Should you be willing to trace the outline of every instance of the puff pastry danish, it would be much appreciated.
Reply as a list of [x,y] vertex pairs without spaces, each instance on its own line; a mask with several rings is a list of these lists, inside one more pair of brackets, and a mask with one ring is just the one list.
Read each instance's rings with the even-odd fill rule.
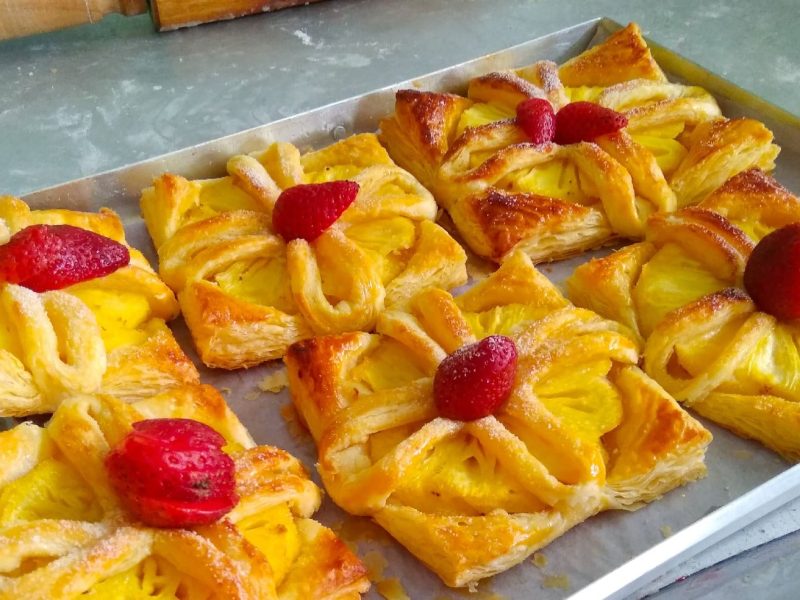
[[[318,334],[371,329],[383,307],[404,306],[415,292],[427,286],[453,287],[466,281],[465,252],[434,220],[437,208],[432,196],[410,174],[395,165],[372,133],[353,136],[326,148],[303,155],[291,144],[279,143],[251,156],[234,156],[228,163],[228,177],[194,182],[175,175],[163,174],[142,194],[141,209],[159,254],[161,276],[178,294],[181,309],[205,365],[237,369],[281,357],[290,343]],[[355,180],[361,187],[354,204],[325,233],[310,243],[300,239],[287,243],[272,230],[271,210],[281,190],[302,183],[317,183],[339,179]]]
[[[293,400],[318,445],[320,474],[333,500],[352,514],[369,515],[451,586],[463,586],[508,569],[573,526],[603,509],[633,509],[705,473],[703,456],[712,436],[637,367],[639,347],[624,327],[569,304],[520,251],[508,257],[499,270],[456,299],[441,289],[428,289],[415,297],[407,311],[388,310],[379,317],[378,334],[354,333],[314,338],[291,345],[285,357]],[[507,404],[494,414],[468,423],[438,417],[432,396],[432,377],[444,356],[462,346],[497,332],[515,339],[519,354],[517,378]]]
[[646,241],[625,247],[604,258],[592,260],[578,267],[566,282],[569,297],[575,303],[626,325],[642,339],[646,339],[667,314],[708,294],[733,286],[741,286],[745,264],[756,242],[775,229],[800,220],[800,200],[769,176],[757,169],[751,169],[731,178],[697,206],[683,209],[673,214],[653,216],[647,224]]
[[581,265],[567,282],[570,297],[579,305],[589,307],[632,328],[647,339],[644,354],[644,370],[686,406],[741,435],[758,440],[791,461],[800,460],[800,404],[796,380],[800,367],[800,351],[797,346],[798,326],[759,311],[742,288],[742,273],[755,243],[775,229],[800,220],[800,200],[763,172],[751,169],[730,179],[697,207],[684,209],[668,217],[651,219],[646,242],[621,249],[610,256]]
[[[522,249],[535,261],[563,258],[603,244],[616,237],[642,238],[646,219],[653,213],[674,211],[677,207],[695,203],[728,178],[752,166],[770,170],[778,150],[765,126],[751,120],[723,121],[711,127],[722,116],[715,100],[702,88],[669,83],[651,55],[638,27],[632,24],[560,67],[546,60],[512,71],[493,73],[471,80],[466,98],[452,94],[407,90],[397,92],[394,115],[381,121],[381,138],[394,159],[432,190],[438,202],[448,211],[461,235],[476,254],[498,261],[515,249]],[[629,123],[625,129],[584,142],[563,146],[531,143],[514,119],[517,103],[534,97],[547,98],[556,110],[573,101],[591,101],[625,114]]]
[[[14,284],[0,284],[0,415],[13,416],[52,412],[63,398],[75,393],[106,392],[126,401],[143,398],[175,385],[197,381],[199,376],[194,366],[181,350],[165,323],[178,314],[178,304],[172,292],[157,276],[141,253],[130,247],[130,264],[108,275],[79,283],[57,291],[38,293]],[[67,224],[89,230],[125,244],[124,230],[118,216],[112,211],[103,208],[98,214],[64,210],[31,210],[21,199],[0,196],[0,243],[27,226],[42,224]]]
[[[256,445],[213,387],[194,385],[126,405],[110,396],[77,396],[63,402],[45,428],[27,422],[0,434],[0,574],[0,599],[139,598],[209,598],[246,599],[357,598],[369,587],[363,565],[332,532],[310,518],[320,504],[320,493],[297,460],[278,448]],[[235,461],[239,503],[222,521],[190,529],[153,529],[130,519],[112,490],[103,463],[106,454],[130,429],[132,422],[157,417],[191,418],[206,423],[221,433],[228,443],[226,449]]]

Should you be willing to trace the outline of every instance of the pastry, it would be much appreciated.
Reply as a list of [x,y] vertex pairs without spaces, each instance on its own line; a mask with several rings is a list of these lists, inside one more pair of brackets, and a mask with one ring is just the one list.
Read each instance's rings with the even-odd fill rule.
[[[507,569],[596,512],[608,509],[632,510],[705,473],[703,456],[712,436],[638,367],[639,347],[626,328],[586,310],[572,307],[521,251],[510,255],[496,272],[457,298],[438,288],[421,291],[404,311],[388,310],[379,317],[376,334],[357,332],[309,339],[292,345],[285,356],[293,401],[318,445],[320,474],[332,499],[351,514],[370,516],[451,586],[465,586]],[[475,421],[442,418],[433,386],[443,364],[482,338],[481,345],[499,334],[518,351],[516,378],[507,379],[509,397],[500,408]],[[466,370],[480,379],[482,372]]]
[[582,264],[566,282],[571,300],[628,326],[645,339],[644,370],[687,407],[743,436],[756,439],[793,462],[800,459],[797,431],[800,426],[799,398],[795,382],[800,360],[795,340],[798,330],[792,319],[781,319],[760,310],[744,290],[743,277],[756,243],[775,230],[800,221],[800,200],[760,170],[748,170],[730,179],[696,207],[685,208],[672,215],[651,217],[645,242],[623,248],[609,256]]
[[121,400],[130,401],[149,396],[166,388],[198,380],[197,370],[180,348],[164,322],[178,315],[178,305],[172,292],[156,275],[140,252],[126,245],[121,222],[116,214],[106,208],[95,214],[66,210],[31,210],[21,199],[0,196],[0,242],[7,243],[12,235],[43,225],[54,226],[68,225],[94,232],[125,246],[131,258],[128,264],[106,275],[92,278],[57,290],[40,293],[13,283],[0,283],[0,415],[13,416],[52,412],[62,399],[76,393],[109,392]]
[[[369,587],[363,565],[332,532],[310,518],[320,504],[320,493],[297,460],[278,448],[256,445],[216,391],[208,386],[190,385],[130,404],[102,395],[76,396],[63,402],[45,427],[26,422],[0,434],[0,452],[5,458],[0,474],[0,598],[60,599],[77,598],[218,598],[243,599],[356,598]],[[153,528],[133,519],[111,484],[105,461],[110,448],[117,446],[136,421],[155,419],[191,419],[207,424],[221,435],[235,466],[235,485],[239,503],[222,520],[190,528]]]
[[577,304],[622,323],[638,334],[640,339],[646,339],[667,314],[708,294],[733,286],[741,287],[745,264],[756,242],[773,230],[800,220],[800,200],[769,176],[757,169],[751,169],[732,177],[696,207],[689,207],[672,214],[653,216],[648,223],[644,242],[627,246],[606,257],[590,261],[578,267],[566,282],[569,298]]
[[[606,244],[615,238],[641,239],[648,216],[697,202],[728,178],[751,167],[771,169],[778,151],[767,128],[752,120],[723,121],[715,100],[702,88],[669,83],[652,56],[637,26],[633,23],[560,67],[546,60],[518,69],[485,75],[470,81],[467,96],[415,90],[399,90],[393,115],[381,121],[381,139],[394,159],[427,186],[452,218],[460,234],[476,254],[497,261],[518,248],[526,252],[535,262],[563,258]],[[536,143],[515,116],[521,105],[531,98],[545,98],[557,112],[555,141],[565,105],[591,102],[623,116],[627,125],[574,143]]]
[[[291,144],[275,143],[263,152],[233,157],[227,164],[227,177],[193,182],[176,175],[164,174],[142,193],[141,207],[149,231],[158,250],[161,276],[176,293],[203,363],[209,366],[234,369],[281,357],[290,343],[315,335],[372,328],[383,307],[404,306],[415,292],[427,286],[453,287],[466,281],[465,254],[459,245],[435,222],[436,205],[430,194],[411,175],[394,165],[373,134],[353,136],[319,151],[303,154]],[[273,228],[272,209],[282,191],[296,186],[350,179],[360,186],[356,200],[334,224],[312,242],[297,238],[287,243]]]

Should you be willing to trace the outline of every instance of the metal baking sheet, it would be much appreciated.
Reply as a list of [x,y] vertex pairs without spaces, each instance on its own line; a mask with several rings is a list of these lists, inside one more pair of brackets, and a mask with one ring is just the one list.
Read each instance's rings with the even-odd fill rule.
[[[478,600],[521,598],[559,599],[570,595],[662,541],[784,471],[790,466],[770,451],[707,423],[715,437],[707,455],[708,477],[674,491],[635,513],[605,512],[581,524],[520,565],[480,584],[476,593],[446,588],[439,579],[368,519],[348,516],[326,499],[317,517],[351,543],[368,565],[374,578],[381,580],[397,578],[409,598],[441,600],[463,598]],[[463,92],[469,78],[495,70],[521,66],[546,58],[561,63],[620,27],[606,19],[595,19],[505,50],[383,89],[213,141],[116,170],[35,192],[24,198],[34,207],[61,207],[92,211],[106,205],[121,213],[131,244],[143,250],[155,264],[155,255],[138,210],[139,193],[156,175],[169,170],[193,179],[223,175],[225,162],[233,154],[257,150],[276,140],[289,141],[304,149],[319,148],[353,133],[376,130],[379,118],[393,111],[394,91],[406,87]],[[302,460],[314,475],[315,451],[312,439],[293,420],[288,390],[275,394],[263,392],[257,384],[281,366],[276,363],[234,372],[201,369],[203,380],[219,388],[258,442],[281,446]],[[800,120],[657,45],[651,43],[655,56],[672,80],[690,82],[704,87],[714,94],[727,117],[745,115],[759,119],[775,132],[777,142],[783,148],[775,175],[789,189],[800,190]],[[560,283],[584,257],[542,267],[545,274]],[[179,320],[172,325],[180,342],[196,360],[185,325]],[[374,585],[369,598],[380,598]]]

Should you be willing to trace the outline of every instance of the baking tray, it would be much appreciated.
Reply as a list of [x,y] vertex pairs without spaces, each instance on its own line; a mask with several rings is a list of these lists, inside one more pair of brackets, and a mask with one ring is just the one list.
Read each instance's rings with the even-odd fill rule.
[[[715,437],[707,453],[708,477],[676,490],[637,512],[605,512],[579,525],[518,566],[479,584],[477,593],[446,588],[439,579],[368,519],[348,516],[326,499],[317,519],[330,526],[355,547],[377,580],[397,578],[410,598],[445,600],[467,597],[477,600],[536,597],[545,600],[568,596],[656,546],[659,542],[725,506],[730,511],[733,501],[766,482],[787,471],[789,465],[772,452],[706,422]],[[463,92],[469,79],[491,71],[522,66],[545,58],[561,63],[621,27],[608,19],[594,19],[504,50],[418,78],[147,161],[31,193],[24,198],[34,208],[59,207],[90,211],[108,205],[121,215],[131,244],[143,250],[155,264],[155,254],[138,211],[139,192],[161,173],[169,170],[190,178],[205,178],[223,175],[226,161],[231,155],[260,149],[274,141],[288,141],[305,150],[324,146],[353,133],[376,130],[379,119],[393,111],[395,90],[408,87]],[[316,453],[312,439],[295,422],[287,389],[277,394],[263,392],[257,384],[282,365],[276,363],[234,372],[201,369],[202,379],[224,391],[229,402],[257,441],[283,447],[302,460],[313,474]],[[800,120],[650,41],[655,57],[672,80],[699,84],[715,95],[726,117],[748,116],[761,120],[775,133],[776,141],[782,148],[775,176],[789,189],[800,189]],[[542,270],[558,284],[587,256],[545,266]],[[179,340],[198,365],[183,321],[172,324]],[[765,499],[743,500],[747,508]],[[379,598],[374,586],[368,597]]]

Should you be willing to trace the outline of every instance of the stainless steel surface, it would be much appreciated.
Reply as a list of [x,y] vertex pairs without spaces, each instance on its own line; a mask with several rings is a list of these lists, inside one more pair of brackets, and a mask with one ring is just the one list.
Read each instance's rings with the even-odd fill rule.
[[744,527],[800,496],[800,464],[791,468],[648,550],[571,596],[568,600],[594,600],[601,597],[610,600],[620,600],[633,595],[638,596],[637,591],[671,568],[692,557]]
[[[378,118],[391,111],[394,89],[406,86],[459,90],[470,76],[495,69],[520,65],[544,58],[560,61],[583,50],[597,34],[603,36],[614,24],[595,20],[435,73],[247,131],[93,177],[86,178],[30,194],[26,199],[34,206],[60,206],[92,210],[106,204],[122,214],[131,243],[154,255],[138,212],[138,192],[157,174],[168,169],[190,177],[207,177],[219,174],[230,154],[255,150],[276,139],[291,141],[303,147],[318,147],[332,142],[335,135],[376,129]],[[711,425],[715,438],[708,455],[709,477],[679,489],[635,513],[605,512],[568,532],[542,551],[548,564],[537,568],[530,560],[478,586],[481,592],[495,592],[511,598],[560,598],[587,585],[656,545],[669,530],[678,532],[785,471],[788,465],[766,449]],[[312,439],[284,424],[290,403],[287,391],[274,395],[260,392],[257,382],[280,366],[272,364],[244,371],[226,372],[202,369],[203,379],[226,391],[231,405],[259,442],[283,446],[310,466],[316,461]],[[777,176],[792,189],[800,189],[800,137],[792,117],[664,50],[659,57],[673,74],[700,83],[719,96],[727,114],[745,113],[770,124],[783,148]],[[460,595],[446,587],[402,548],[364,520],[347,516],[326,500],[319,518],[353,541],[362,556],[384,556],[383,576],[399,578],[412,598],[446,598]],[[545,274],[558,281],[568,275],[577,260],[544,267]],[[189,338],[180,320],[174,327],[183,347],[189,348]]]

